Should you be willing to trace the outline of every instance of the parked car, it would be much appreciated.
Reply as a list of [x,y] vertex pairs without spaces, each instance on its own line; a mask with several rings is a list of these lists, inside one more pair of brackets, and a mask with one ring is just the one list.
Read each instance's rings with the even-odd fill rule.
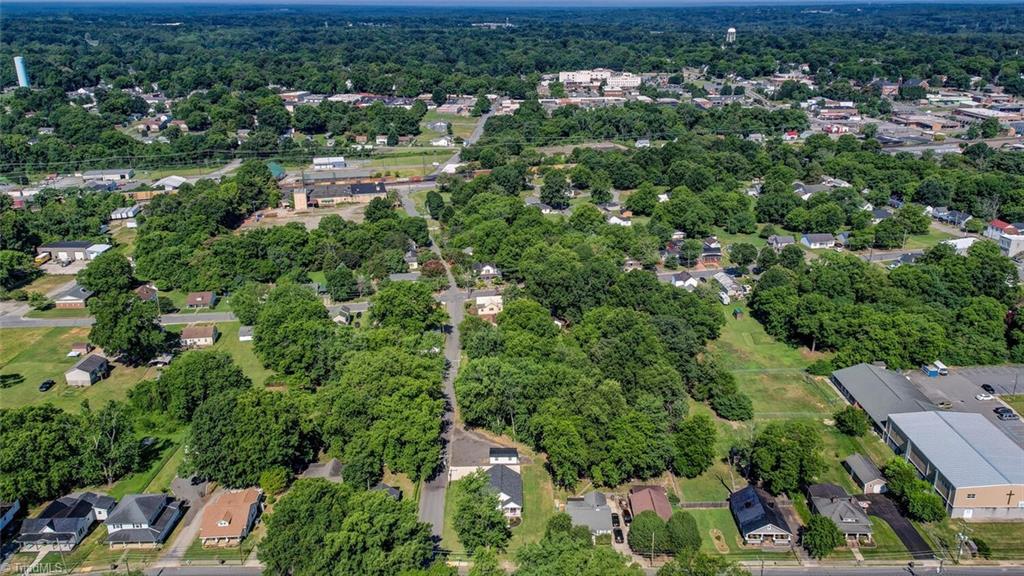
[[987,393],[980,393],[975,396],[976,400],[983,401],[989,401],[994,399],[994,398],[991,394]]
[[952,408],[952,403],[948,401],[941,401],[936,404],[938,408],[942,409],[943,410],[948,410]]
[[994,387],[989,384],[982,384],[981,387],[986,393],[991,394],[995,394],[995,390]]
[[1014,413],[1010,412],[1008,413],[999,413],[997,417],[1000,420],[1004,421],[1008,421],[1019,420],[1019,416]]
[[38,388],[39,392],[46,392],[52,388],[55,384],[55,381],[51,379],[47,379],[40,384]]
[[622,544],[624,541],[624,537],[623,532],[620,528],[616,528],[612,530],[615,543]]
[[1013,412],[1011,409],[1004,406],[1001,406],[994,408],[993,412],[997,414],[1012,414]]
[[627,526],[631,524],[633,518],[631,512],[628,508],[623,508],[622,513],[623,521]]
[[612,513],[611,516],[611,520],[613,528],[619,528],[621,524],[620,523],[620,518],[618,514],[616,513]]

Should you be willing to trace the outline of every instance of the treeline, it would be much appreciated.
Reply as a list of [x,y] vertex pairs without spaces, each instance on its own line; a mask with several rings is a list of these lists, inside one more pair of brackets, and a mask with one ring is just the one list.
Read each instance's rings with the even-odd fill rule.
[[[716,337],[724,320],[709,294],[693,294],[658,282],[651,272],[621,272],[625,255],[657,245],[655,238],[641,225],[626,229],[597,222],[593,229],[576,228],[577,220],[554,222],[514,198],[483,192],[471,196],[449,221],[453,247],[473,246],[473,259],[498,263],[509,286],[504,292],[505,306],[495,327],[472,316],[463,323],[464,349],[471,360],[458,377],[456,388],[465,423],[508,434],[547,453],[550,468],[557,483],[571,487],[583,475],[602,485],[617,485],[630,478],[648,478],[673,466],[686,475],[697,475],[711,464],[709,456],[687,452],[680,437],[713,444],[713,427],[702,426],[699,433],[688,432],[688,399],[708,400],[721,416],[739,420],[751,418],[751,400],[738,391],[732,376],[709,360],[700,360],[706,342]],[[560,329],[553,319],[568,323],[567,329]]]
[[412,241],[421,246],[430,245],[425,220],[404,217],[391,210],[389,201],[375,198],[366,209],[366,224],[358,225],[336,216],[325,216],[317,229],[310,231],[300,224],[253,229],[237,234],[230,234],[254,208],[275,203],[279,192],[265,165],[255,162],[244,166],[234,180],[219,185],[210,181],[200,181],[195,186],[185,185],[176,194],[157,196],[149,205],[140,228],[136,252],[138,274],[163,289],[209,290],[223,292],[237,288],[247,281],[266,283],[283,278],[308,281],[308,272],[321,271],[337,278],[335,296],[353,296],[358,289],[347,276],[358,274],[374,280],[405,270],[404,256]]
[[1014,311],[1019,293],[1016,267],[993,242],[981,241],[970,247],[966,255],[957,255],[949,245],[940,244],[929,250],[913,264],[905,264],[889,272],[851,255],[827,253],[807,264],[770,267],[759,279],[750,301],[751,310],[770,335],[816,349],[837,351],[830,365],[816,366],[816,372],[863,362],[884,361],[892,368],[908,368],[940,358],[953,365],[994,364],[1024,359],[1024,334]]
[[[482,13],[457,9],[444,12],[361,8],[340,10],[324,6],[290,10],[286,15],[260,6],[226,12],[216,5],[193,11],[163,7],[160,11],[137,8],[127,14],[96,6],[64,9],[72,17],[55,20],[51,9],[28,6],[5,12],[1,55],[8,63],[13,55],[23,54],[36,85],[70,90],[107,80],[119,86],[158,84],[174,97],[222,84],[244,92],[272,84],[324,93],[352,90],[413,96],[438,89],[451,93],[497,92],[523,98],[533,88],[540,73],[602,66],[622,70],[678,72],[683,66],[705,67],[718,78],[731,74],[749,78],[806,63],[822,85],[836,78],[866,82],[876,77],[933,79],[944,75],[953,87],[972,74],[1020,93],[1024,88],[1017,77],[1024,64],[1016,50],[1021,44],[1021,31],[1009,24],[1022,18],[1019,6],[862,7],[810,14],[797,7],[775,7],[754,12],[736,8],[562,11],[557,14],[517,11]],[[509,30],[475,29],[468,24],[482,20],[502,21],[507,15],[517,27]],[[724,31],[731,25],[739,30],[737,43],[722,50]],[[5,85],[14,84],[14,69],[5,66],[0,79]],[[153,26],[168,21],[180,22],[181,26]]]

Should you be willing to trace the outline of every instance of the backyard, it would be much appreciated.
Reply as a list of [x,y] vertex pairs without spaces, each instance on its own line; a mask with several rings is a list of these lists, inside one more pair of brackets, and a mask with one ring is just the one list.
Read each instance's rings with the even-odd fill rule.
[[[11,408],[48,402],[70,411],[79,411],[82,400],[89,400],[92,406],[97,407],[109,400],[125,400],[128,390],[141,380],[156,377],[157,369],[144,367],[130,367],[112,361],[110,376],[91,386],[82,388],[69,387],[64,380],[64,372],[73,366],[80,358],[67,357],[72,343],[88,341],[89,327],[60,327],[56,328],[18,328],[4,329],[0,334],[4,345],[0,347],[0,381],[4,387],[0,402],[0,407]],[[48,379],[56,381],[54,387],[46,392],[39,392],[38,387],[41,382]]]

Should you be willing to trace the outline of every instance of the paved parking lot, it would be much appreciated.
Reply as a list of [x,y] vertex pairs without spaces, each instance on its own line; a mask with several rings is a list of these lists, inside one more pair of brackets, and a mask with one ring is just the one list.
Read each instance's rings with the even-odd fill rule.
[[[1024,420],[1004,421],[998,419],[992,409],[1006,405],[998,400],[998,395],[1018,393],[1024,393],[1024,366],[992,366],[988,367],[951,368],[949,375],[932,378],[928,377],[919,370],[909,372],[908,377],[928,398],[937,403],[945,401],[951,403],[953,411],[973,412],[983,415],[992,422],[1017,444],[1024,447]],[[981,384],[989,384],[995,389],[997,398],[993,400],[979,401],[974,396],[983,392]]]
[[66,275],[68,276],[75,275],[86,267],[87,262],[83,260],[77,260],[72,262],[65,266],[61,266],[59,262],[55,260],[51,260],[40,267],[44,273],[54,275]]

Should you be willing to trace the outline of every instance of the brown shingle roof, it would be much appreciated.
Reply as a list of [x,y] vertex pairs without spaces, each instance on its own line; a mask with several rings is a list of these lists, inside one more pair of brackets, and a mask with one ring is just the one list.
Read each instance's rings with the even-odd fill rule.
[[221,493],[219,497],[206,506],[200,526],[200,538],[242,538],[247,534],[249,527],[247,521],[250,517],[251,507],[260,503],[261,491],[255,487],[249,489]]
[[183,329],[181,333],[181,337],[183,340],[204,338],[213,338],[215,333],[215,326],[211,325],[201,325],[199,326],[189,326]]
[[664,488],[657,486],[638,486],[631,489],[629,495],[630,506],[634,516],[644,511],[653,511],[664,520],[668,521],[672,513],[671,505],[667,498]]

